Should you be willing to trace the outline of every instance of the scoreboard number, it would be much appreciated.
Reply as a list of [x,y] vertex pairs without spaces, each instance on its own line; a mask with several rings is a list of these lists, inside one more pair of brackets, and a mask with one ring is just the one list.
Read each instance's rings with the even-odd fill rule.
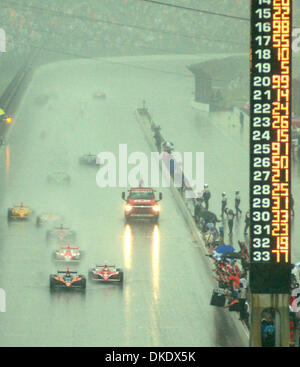
[[291,122],[291,60],[292,0],[251,0],[251,22],[250,93],[250,215],[250,287],[252,293],[261,293],[284,294],[289,292],[290,286],[290,266],[291,252],[290,229],[290,193],[291,183],[290,164],[291,140],[290,136]]

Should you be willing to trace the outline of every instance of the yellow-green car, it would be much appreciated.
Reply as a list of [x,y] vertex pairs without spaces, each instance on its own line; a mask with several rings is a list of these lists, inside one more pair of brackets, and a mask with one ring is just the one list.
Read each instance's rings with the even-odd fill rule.
[[10,221],[18,219],[27,219],[31,216],[32,212],[32,210],[28,207],[23,205],[23,203],[19,204],[21,205],[16,205],[12,208],[8,208],[8,221]]

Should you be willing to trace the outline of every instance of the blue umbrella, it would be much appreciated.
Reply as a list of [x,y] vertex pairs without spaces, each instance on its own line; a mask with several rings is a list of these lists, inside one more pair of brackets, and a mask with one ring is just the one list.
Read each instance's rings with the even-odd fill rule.
[[235,250],[232,246],[223,244],[215,248],[214,252],[214,256],[216,257],[220,257],[225,254],[234,252]]

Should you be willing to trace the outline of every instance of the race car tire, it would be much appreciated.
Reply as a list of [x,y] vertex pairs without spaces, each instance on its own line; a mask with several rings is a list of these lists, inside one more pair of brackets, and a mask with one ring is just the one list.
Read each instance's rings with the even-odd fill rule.
[[119,272],[120,278],[120,284],[123,284],[124,279],[124,275],[123,271],[121,271]]
[[158,215],[156,218],[155,216],[152,220],[152,223],[157,224],[159,219]]
[[84,277],[83,276],[80,284],[80,288],[83,290],[87,289],[86,288],[86,278]]
[[12,216],[13,218],[12,210],[10,207],[8,210],[7,218],[9,222],[13,219]]
[[124,216],[125,224],[131,223],[130,222],[130,216],[125,216],[127,215]]
[[54,280],[52,275],[50,275],[49,279],[50,285],[50,289],[52,292],[55,288],[55,284],[56,284],[55,278]]
[[36,226],[39,227],[41,226],[41,221],[39,217],[37,217],[36,220]]
[[62,259],[58,256],[57,255],[55,250],[52,254],[53,261],[54,260],[60,260]]
[[92,269],[89,269],[88,274],[88,276],[89,280],[93,280],[93,274]]

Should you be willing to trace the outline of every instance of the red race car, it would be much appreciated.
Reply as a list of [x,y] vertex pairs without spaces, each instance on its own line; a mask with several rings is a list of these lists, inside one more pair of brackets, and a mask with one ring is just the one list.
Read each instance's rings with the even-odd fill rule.
[[79,261],[81,257],[81,254],[79,250],[79,247],[72,247],[70,243],[68,243],[67,246],[60,246],[59,250],[56,250],[53,255],[54,259],[54,260],[59,261],[67,261],[65,262],[72,261]]
[[115,282],[121,284],[123,284],[124,275],[122,269],[114,267],[116,266],[114,265],[109,265],[105,264],[103,265],[97,265],[93,268],[89,269],[89,279],[102,282]]
[[162,198],[162,193],[159,193],[159,198],[160,199],[156,200],[153,188],[140,187],[136,188],[131,188],[126,199],[125,196],[125,192],[122,192],[122,199],[126,201],[124,208],[124,214],[126,223],[131,219],[150,219],[157,224],[158,220],[160,211],[160,207],[158,203]]
[[68,267],[66,271],[57,271],[57,274],[51,274],[50,277],[50,290],[52,291],[59,288],[68,289],[78,289],[85,290],[86,288],[86,279],[84,275],[77,275],[77,271],[70,271]]

